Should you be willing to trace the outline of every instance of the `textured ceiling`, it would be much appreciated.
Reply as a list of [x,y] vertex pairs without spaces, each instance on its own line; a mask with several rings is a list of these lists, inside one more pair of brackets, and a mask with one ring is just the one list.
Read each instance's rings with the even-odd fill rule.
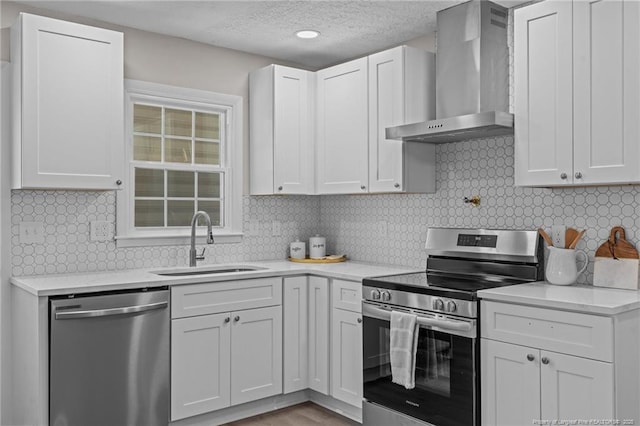
[[[461,2],[457,0],[389,1],[164,1],[19,1],[20,3],[152,32],[175,36],[214,45],[262,55],[317,68],[333,64],[392,46],[411,39],[433,33],[436,28],[436,12]],[[299,29],[316,29],[322,36],[312,40],[300,40],[293,35]],[[511,7],[523,1],[505,0],[496,2]]]

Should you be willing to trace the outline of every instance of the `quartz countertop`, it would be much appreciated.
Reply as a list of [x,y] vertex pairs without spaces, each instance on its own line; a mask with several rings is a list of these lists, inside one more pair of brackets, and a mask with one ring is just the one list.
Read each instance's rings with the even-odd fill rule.
[[610,316],[640,308],[640,291],[598,287],[587,285],[576,285],[564,286],[552,285],[540,280],[539,282],[515,285],[484,290],[478,292],[478,297],[484,300],[503,302],[589,313]]
[[[359,281],[366,277],[418,272],[423,270],[415,268],[350,261],[325,264],[297,263],[281,260],[267,261],[236,262],[220,265],[213,264],[201,265],[195,268],[184,267],[154,268],[84,273],[15,277],[11,277],[11,283],[36,296],[48,296],[163,286],[191,284],[279,276],[287,276],[308,274],[340,279]],[[245,266],[264,268],[254,271],[184,276],[164,276],[153,273],[174,270],[195,270],[211,268],[218,266],[240,267]]]

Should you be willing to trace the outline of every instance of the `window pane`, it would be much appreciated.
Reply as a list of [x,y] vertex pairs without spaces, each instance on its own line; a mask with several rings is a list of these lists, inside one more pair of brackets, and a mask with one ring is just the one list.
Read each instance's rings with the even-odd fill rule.
[[168,226],[190,226],[192,218],[195,212],[194,207],[194,201],[185,201],[167,200],[167,220]]
[[220,226],[222,225],[220,220],[221,216],[220,211],[220,201],[198,201],[198,209],[203,210],[209,214],[211,220],[212,226]]
[[164,170],[152,169],[135,168],[135,197],[164,197]]
[[220,198],[220,173],[210,173],[198,172],[198,197],[205,198]]
[[165,135],[182,136],[190,137],[192,129],[192,112],[188,111],[171,109],[165,109]]
[[199,141],[195,141],[195,164],[205,164],[218,165],[220,164],[219,151],[219,143]]
[[165,141],[165,162],[191,163],[191,140],[186,140],[170,139],[166,138]]
[[195,132],[195,136],[198,138],[219,139],[219,114],[212,114],[200,113],[196,113]]
[[134,104],[134,132],[150,133],[161,134],[161,115],[162,111],[160,107]]
[[164,227],[164,200],[135,200],[135,227]]
[[195,183],[194,176],[194,172],[184,171],[174,171],[168,170],[167,174],[168,197],[194,197],[194,189]]
[[134,160],[145,161],[152,161],[161,162],[161,138],[157,137],[143,136],[134,136]]

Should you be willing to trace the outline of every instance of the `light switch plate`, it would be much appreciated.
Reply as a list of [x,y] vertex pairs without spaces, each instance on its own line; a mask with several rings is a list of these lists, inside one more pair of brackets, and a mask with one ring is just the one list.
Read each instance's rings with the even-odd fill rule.
[[20,222],[19,226],[20,228],[20,244],[41,244],[45,242],[44,233],[44,222]]
[[91,241],[109,241],[113,239],[113,222],[107,221],[91,221]]

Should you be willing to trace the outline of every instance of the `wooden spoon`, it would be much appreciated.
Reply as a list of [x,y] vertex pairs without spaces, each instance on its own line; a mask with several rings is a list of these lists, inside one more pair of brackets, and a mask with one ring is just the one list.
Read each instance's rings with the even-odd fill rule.
[[577,244],[584,234],[585,234],[586,230],[581,230],[570,244],[568,248],[571,249],[576,249],[574,248],[578,245]]
[[579,234],[579,233],[576,229],[572,228],[567,228],[565,232],[565,248],[570,248],[571,244],[575,241]]
[[542,237],[547,244],[549,246],[553,246],[553,243],[551,238],[541,227],[540,229],[539,227],[538,232]]

